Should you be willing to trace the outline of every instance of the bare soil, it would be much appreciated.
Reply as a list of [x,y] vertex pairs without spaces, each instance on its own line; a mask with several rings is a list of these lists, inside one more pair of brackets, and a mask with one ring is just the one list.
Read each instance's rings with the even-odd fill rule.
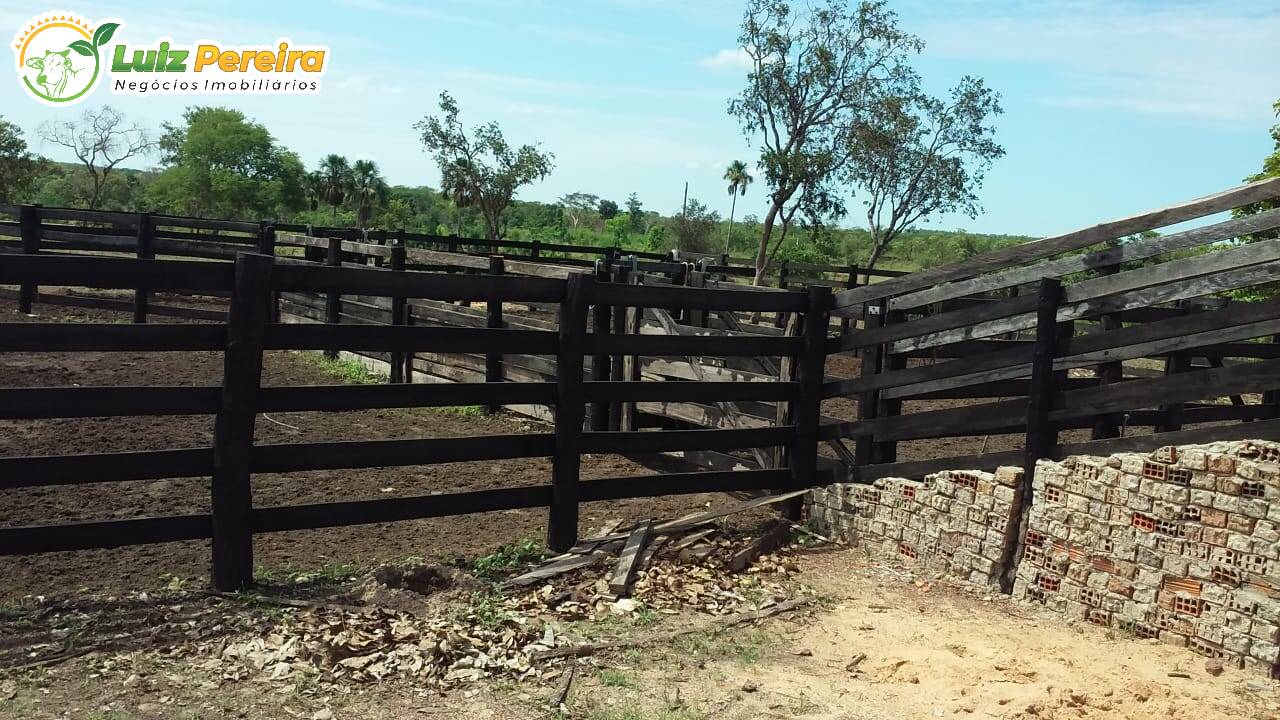
[[[557,694],[559,682],[484,681],[438,696],[405,682],[364,683],[342,688],[255,679],[233,681],[220,677],[215,661],[168,651],[95,653],[50,667],[0,672],[0,718],[40,720],[66,717],[129,720],[240,718],[342,718],[346,720],[388,720],[408,717],[522,719],[564,717],[585,720],[758,720],[765,717],[828,720],[999,718],[1010,720],[1176,720],[1261,719],[1280,717],[1280,696],[1273,682],[1231,668],[1216,677],[1205,670],[1204,660],[1181,649],[1130,638],[988,594],[985,590],[916,576],[910,569],[871,562],[858,548],[827,547],[794,552],[801,571],[794,581],[816,588],[824,600],[807,611],[771,618],[760,625],[716,633],[700,633],[627,650],[593,655],[579,661],[564,716],[547,710],[546,701]],[[595,622],[595,631],[614,636],[660,633],[687,625],[691,617],[660,615],[656,625],[615,618]],[[191,613],[193,628],[216,630],[234,621],[189,601],[162,611]],[[244,626],[270,633],[272,618],[246,608]],[[121,617],[147,617],[145,601],[122,602]]]
[[[525,538],[541,539],[545,536],[546,510],[517,510],[490,514],[255,536],[255,563],[268,572],[290,571],[340,565],[368,566],[415,556],[436,564],[488,554],[502,545]],[[254,505],[267,506],[385,498],[548,483],[550,459],[530,459],[347,471],[321,471],[253,476]],[[147,590],[178,578],[206,582],[210,553],[207,541],[160,544],[108,550],[0,557],[0,602],[32,594],[63,595],[79,591]],[[209,512],[208,477],[149,481],[119,482],[0,491],[0,527]],[[217,385],[221,382],[222,358],[218,352],[126,353],[0,353],[0,388],[51,386],[164,386]],[[278,413],[258,416],[256,440],[260,444],[465,436],[548,431],[549,427],[508,414],[484,417],[438,409],[392,410],[333,413]],[[0,422],[0,456],[38,456],[210,446],[213,432],[213,416],[99,418]],[[583,504],[581,523],[583,533],[612,517],[671,518],[698,508],[719,495],[702,495]],[[337,382],[298,353],[268,352],[264,360],[264,385],[333,384]],[[38,305],[36,318],[20,315],[12,301],[0,301],[1,322],[128,322],[123,313]],[[646,469],[617,455],[585,456],[582,466],[583,479],[650,474]]]

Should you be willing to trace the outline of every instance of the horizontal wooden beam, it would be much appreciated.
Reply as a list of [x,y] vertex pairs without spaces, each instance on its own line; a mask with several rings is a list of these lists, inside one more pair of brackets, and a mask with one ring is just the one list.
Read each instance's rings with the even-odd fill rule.
[[[342,411],[389,408],[440,407],[489,404],[487,403],[554,405],[556,396],[554,384],[549,382],[517,382],[495,383],[474,382],[469,383],[391,384],[265,387],[259,391],[259,412]],[[0,390],[0,408],[4,407],[4,394]]]
[[220,325],[133,325],[77,323],[0,323],[0,352],[124,351],[177,351],[224,350],[226,345],[226,329]]
[[260,445],[252,447],[250,464],[253,472],[284,472],[405,466],[551,456],[554,451],[553,433],[532,433],[465,437]]
[[556,333],[549,331],[425,326],[325,325],[287,323],[268,325],[263,348],[270,350],[286,349],[307,350],[361,350],[400,351],[431,350],[437,352],[477,353],[515,351],[531,354],[554,355],[558,343]]
[[798,391],[799,385],[793,382],[737,382],[729,381],[695,382],[661,381],[657,382],[597,381],[585,383],[585,398],[589,402],[679,401],[688,402],[753,401],[784,401],[793,399]]
[[726,450],[782,446],[790,442],[794,435],[794,428],[790,426],[718,430],[706,429],[686,430],[591,432],[582,434],[581,451],[593,453],[649,453],[694,450]]
[[213,470],[213,454],[210,448],[177,449],[47,456],[0,457],[0,490],[24,487],[36,487],[65,484],[72,485],[108,482],[208,476]]
[[47,552],[113,548],[135,545],[210,538],[212,534],[211,518],[208,514],[86,522],[58,525],[6,527],[0,529],[0,555],[22,555]]
[[0,388],[0,419],[31,419],[208,414],[216,413],[220,405],[221,389],[216,386],[197,387],[183,386],[111,386],[105,387]]
[[551,489],[549,484],[525,487],[507,488],[422,496],[383,498],[371,500],[256,508],[249,513],[253,533],[264,533],[379,523],[548,506],[551,500]]

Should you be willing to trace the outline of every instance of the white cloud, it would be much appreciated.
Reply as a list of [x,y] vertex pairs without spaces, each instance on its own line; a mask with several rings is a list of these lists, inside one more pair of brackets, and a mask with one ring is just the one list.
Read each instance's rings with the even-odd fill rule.
[[704,67],[723,68],[749,68],[752,64],[751,58],[744,48],[722,49],[714,55],[703,59],[701,63]]
[[1280,80],[1280,12],[1275,5],[1215,2],[1150,6],[1086,0],[1060,5],[998,5],[991,9],[966,2],[936,9],[923,24],[913,28],[928,41],[927,55],[1041,65],[1058,74],[1062,89],[1042,98],[1043,103],[1058,107],[1120,109],[1138,113],[1172,115],[1202,120],[1255,122],[1268,113]]

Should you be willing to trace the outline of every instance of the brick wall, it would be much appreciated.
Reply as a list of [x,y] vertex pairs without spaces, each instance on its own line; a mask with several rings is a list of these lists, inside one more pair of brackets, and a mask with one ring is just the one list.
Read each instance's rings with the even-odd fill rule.
[[[1202,655],[1276,674],[1280,634],[1280,444],[1260,441],[1236,441],[1095,458],[1076,456],[1060,462],[1042,461],[1037,465],[1029,525],[1017,571],[1013,596],[1092,623],[1185,647]],[[834,486],[814,493],[812,515],[832,533],[973,582],[992,584],[998,574],[993,562],[1011,538],[1018,471],[1007,468],[991,473],[947,471],[930,476],[922,482],[888,478],[871,485]]]
[[810,513],[830,530],[848,539],[857,539],[867,545],[923,563],[957,578],[978,583],[993,583],[999,574],[998,562],[1010,532],[1009,526],[1022,471],[1005,467],[994,473],[978,471],[945,471],[931,475],[920,481],[892,478],[878,480],[872,485],[837,485],[814,491]]

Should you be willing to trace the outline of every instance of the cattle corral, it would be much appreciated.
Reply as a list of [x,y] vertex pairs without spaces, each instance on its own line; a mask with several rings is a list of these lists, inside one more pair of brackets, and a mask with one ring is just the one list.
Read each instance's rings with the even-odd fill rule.
[[[751,288],[730,258],[627,256],[617,249],[504,242],[505,255],[462,251],[485,242],[454,238],[31,207],[1,208],[0,283],[21,313],[69,305],[57,322],[11,316],[0,328],[5,367],[0,414],[11,428],[0,463],[5,504],[0,551],[43,573],[49,566],[32,553],[86,551],[62,560],[83,578],[117,547],[166,542],[124,558],[191,570],[211,538],[215,586],[232,590],[251,583],[254,553],[301,565],[364,537],[390,554],[412,554],[413,534],[440,532],[439,554],[481,552],[484,544],[536,532],[535,508],[549,507],[548,545],[565,551],[579,538],[579,504],[690,494],[633,508],[642,516],[677,514],[717,492],[754,493],[1013,464],[1030,468],[1036,459],[1143,449],[1217,439],[1277,437],[1279,302],[1227,300],[1226,294],[1280,278],[1280,239],[1226,246],[1218,243],[1280,227],[1280,211],[1272,210],[1147,238],[1119,240],[1280,196],[1280,181],[1272,180],[918,273],[868,273],[857,268],[787,267],[777,288]],[[289,350],[352,354],[387,372],[388,384],[327,386]],[[417,419],[425,406],[504,406],[554,425],[524,425],[509,416],[477,420],[433,412],[430,423]],[[154,503],[119,502],[131,482],[148,482]],[[482,511],[493,533],[462,533]],[[1155,260],[1202,246],[1208,253]],[[412,520],[402,535],[386,523]]]

